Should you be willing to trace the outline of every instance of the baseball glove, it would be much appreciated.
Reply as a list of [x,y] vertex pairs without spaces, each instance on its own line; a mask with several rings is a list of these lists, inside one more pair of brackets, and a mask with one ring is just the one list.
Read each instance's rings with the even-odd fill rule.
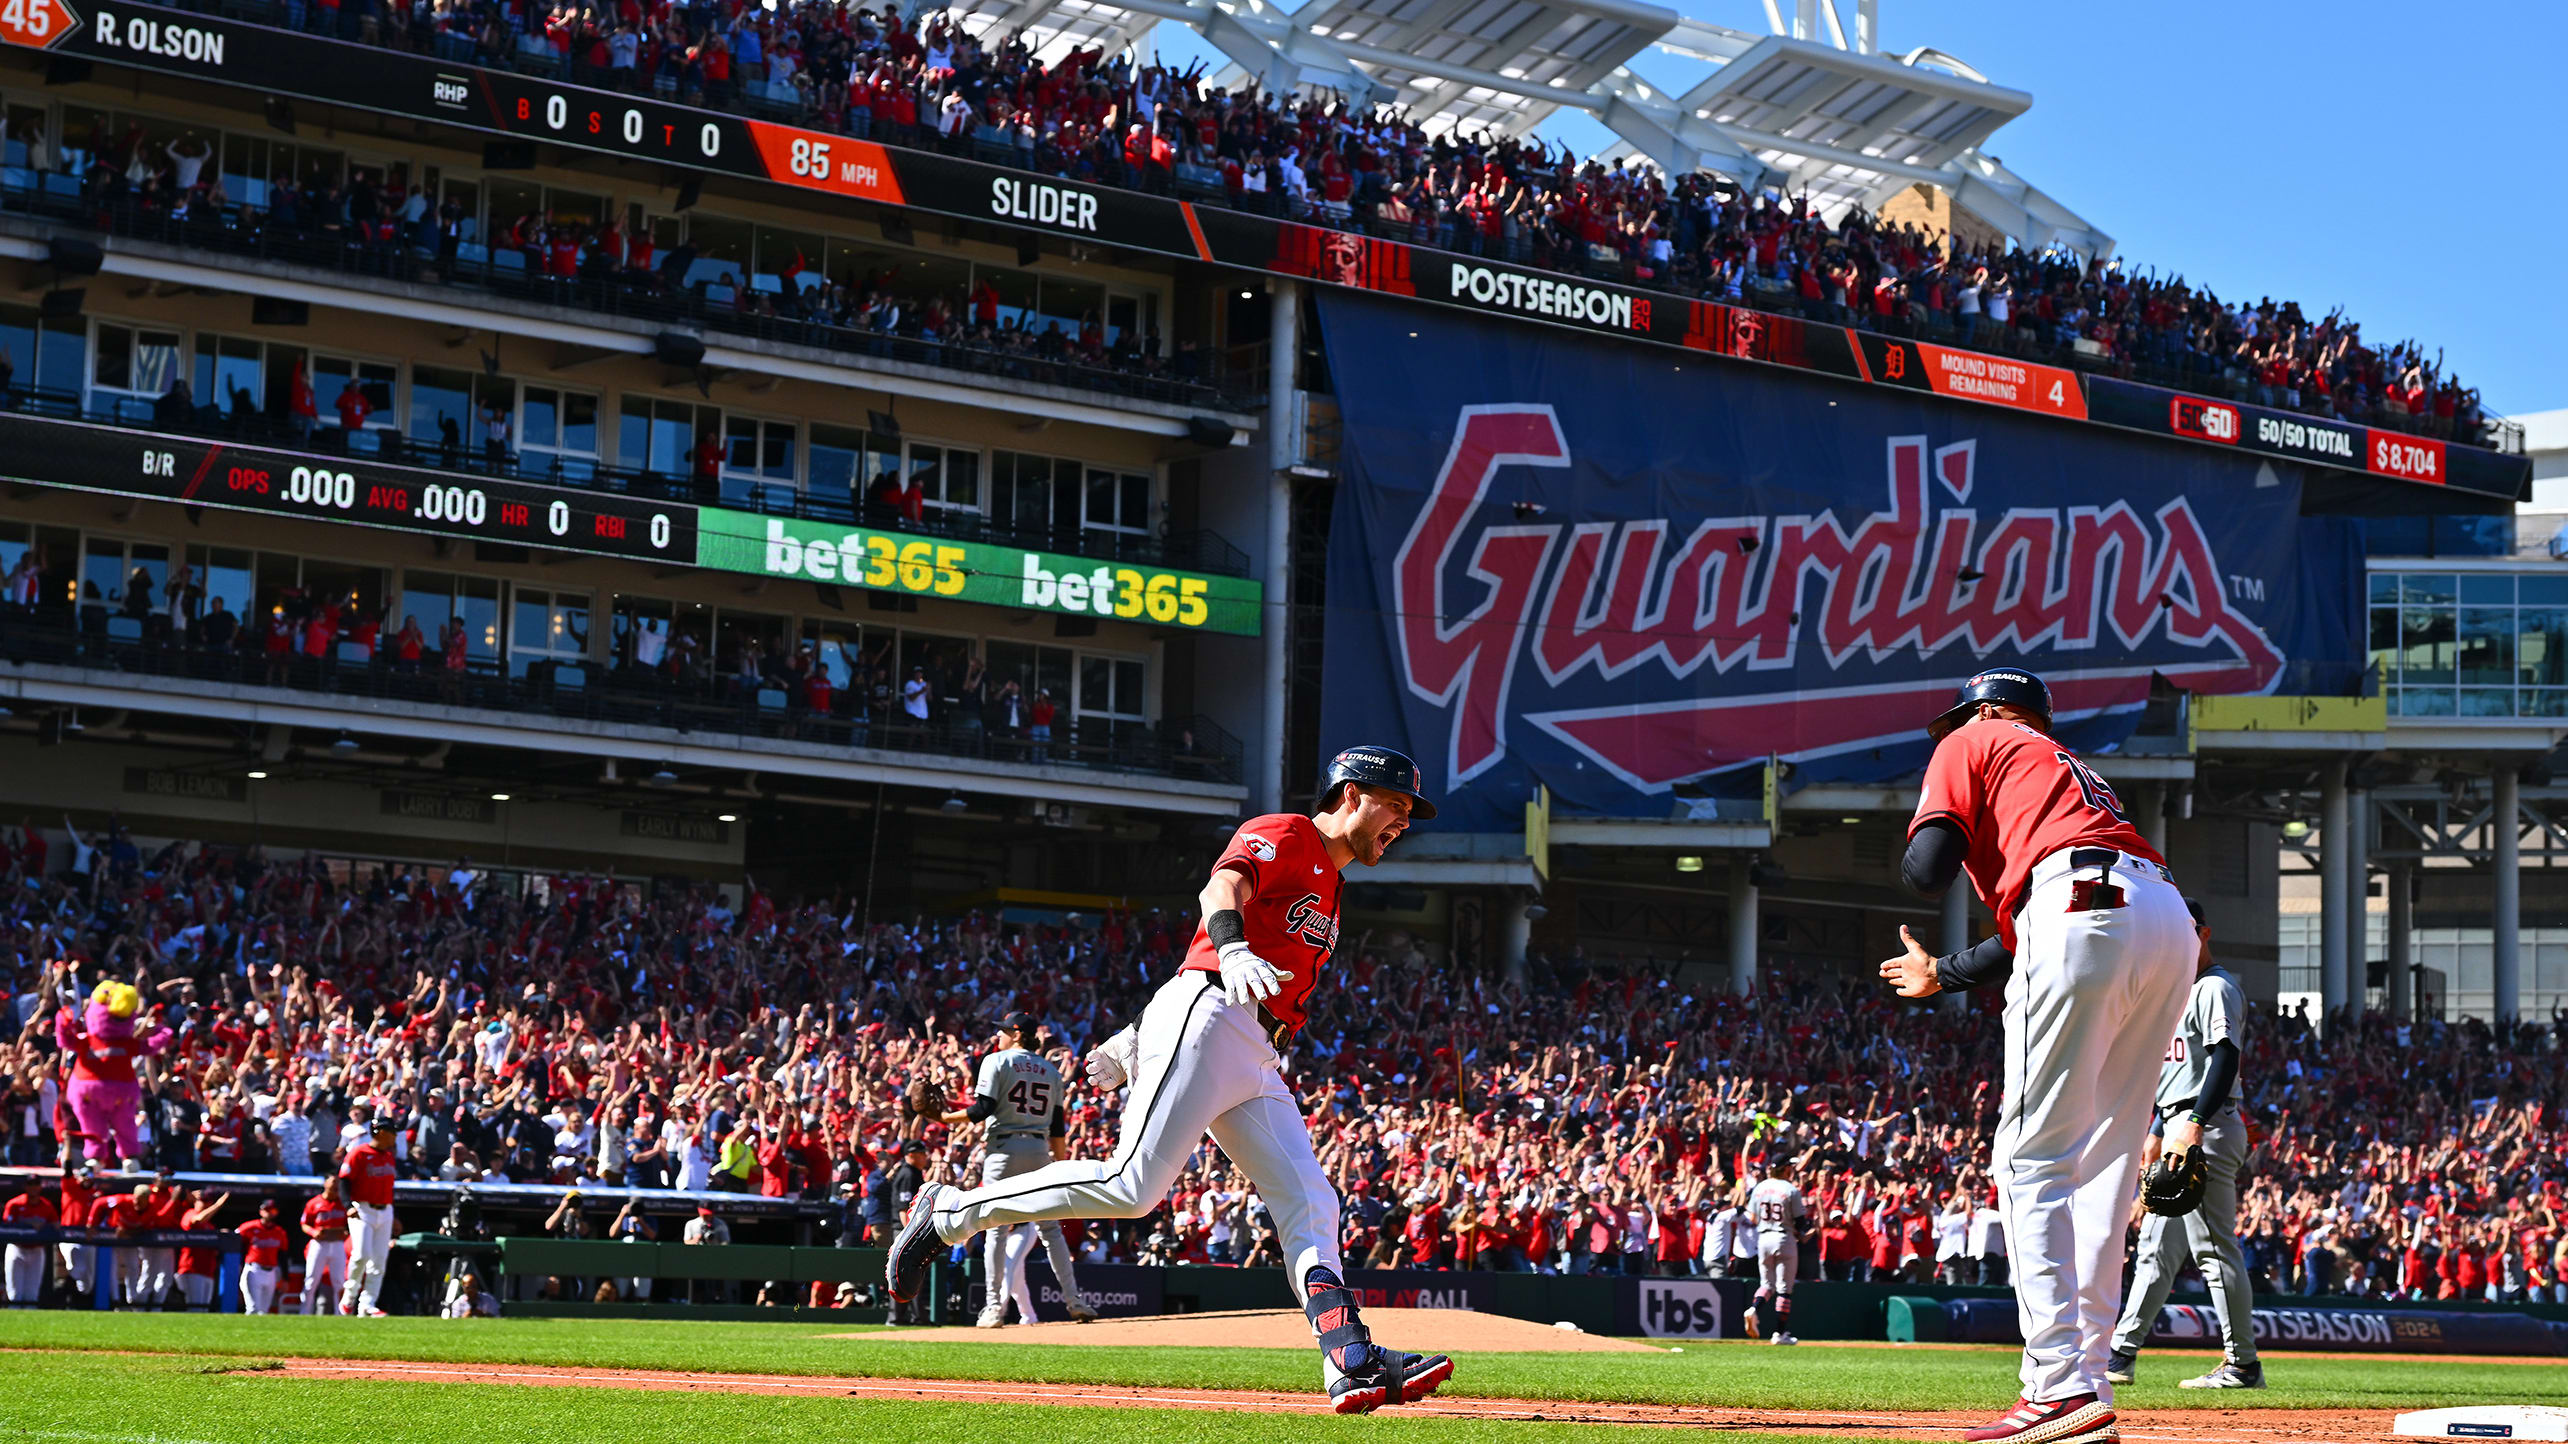
[[2181,1217],[2191,1214],[2202,1205],[2208,1182],[2207,1166],[2202,1150],[2197,1148],[2178,1153],[2163,1154],[2149,1165],[2142,1182],[2142,1201],[2149,1212],[2170,1217]]

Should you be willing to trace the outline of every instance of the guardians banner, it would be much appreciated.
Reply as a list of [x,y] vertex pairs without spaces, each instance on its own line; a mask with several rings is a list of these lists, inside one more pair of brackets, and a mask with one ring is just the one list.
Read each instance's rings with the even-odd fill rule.
[[2029,666],[2052,685],[2062,738],[2085,752],[2110,751],[2132,732],[2155,678],[2195,693],[2345,693],[2360,679],[2361,554],[2357,523],[2301,517],[2298,466],[1990,410],[1484,322],[1421,325],[1415,313],[1367,296],[1322,292],[1317,303],[1346,429],[1329,549],[1322,756],[1361,740],[1409,750],[1453,831],[1513,832],[1538,784],[1565,814],[1625,818],[1741,816],[1759,810],[1768,756],[1787,763],[1785,787],[1903,777],[1925,762],[1924,726],[1970,673],[1999,662]]

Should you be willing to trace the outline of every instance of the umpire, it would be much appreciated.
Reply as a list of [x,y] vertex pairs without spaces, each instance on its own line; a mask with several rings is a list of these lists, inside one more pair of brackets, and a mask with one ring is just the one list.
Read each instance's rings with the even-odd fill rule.
[[2180,1382],[2187,1389],[2263,1389],[2265,1382],[2253,1335],[2251,1288],[2236,1231],[2239,1180],[2248,1152],[2247,1129],[2235,1101],[2245,1004],[2238,980],[2213,960],[2211,937],[2200,902],[2185,898],[2199,938],[2196,980],[2165,1058],[2156,1094],[2157,1121],[2143,1149],[2144,1170],[2161,1155],[2200,1150],[2205,1180],[2200,1206],[2177,1218],[2152,1210],[2144,1220],[2125,1308],[2114,1334],[2107,1378],[2118,1385],[2132,1382],[2139,1354],[2182,1266],[2176,1226],[2204,1278],[2223,1335],[2224,1362],[2207,1374]]

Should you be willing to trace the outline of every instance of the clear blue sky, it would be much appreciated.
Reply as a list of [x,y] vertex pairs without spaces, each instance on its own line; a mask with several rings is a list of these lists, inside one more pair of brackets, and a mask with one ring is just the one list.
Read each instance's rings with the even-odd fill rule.
[[[2269,294],[2320,315],[2340,303],[2376,342],[2415,336],[2503,414],[2568,407],[2568,92],[2568,0],[2153,0],[2134,6],[2088,0],[1882,0],[1882,50],[1894,54],[1932,44],[2035,100],[1986,146],[2012,169],[2117,238],[2123,256],[2206,283],[2225,299]],[[1675,0],[1681,14],[1755,33],[1766,30],[1757,0]],[[1557,116],[1540,130],[1590,153],[1618,145],[1611,133],[1581,115]],[[1642,75],[1680,92],[1705,70],[1652,49],[1633,63]],[[1172,60],[1199,52],[1174,25],[1161,26],[1160,47]]]

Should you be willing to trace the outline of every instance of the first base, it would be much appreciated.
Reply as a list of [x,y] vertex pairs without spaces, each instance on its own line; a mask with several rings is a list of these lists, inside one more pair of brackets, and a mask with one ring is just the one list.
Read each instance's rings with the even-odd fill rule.
[[2442,1438],[2482,1438],[2551,1441],[2568,1441],[2568,1408],[2518,1405],[2485,1405],[2406,1412],[2396,1416],[2395,1433],[2400,1436]]

